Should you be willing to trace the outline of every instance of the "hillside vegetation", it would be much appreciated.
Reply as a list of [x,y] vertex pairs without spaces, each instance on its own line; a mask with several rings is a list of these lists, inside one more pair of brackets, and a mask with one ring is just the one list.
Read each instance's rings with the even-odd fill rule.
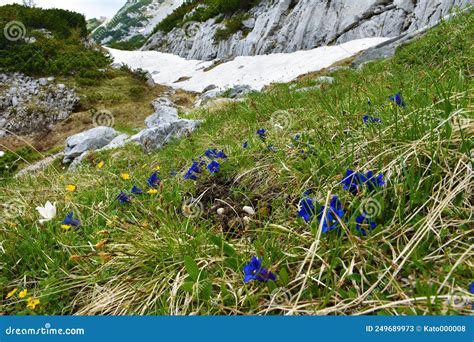
[[90,48],[86,43],[88,31],[85,19],[83,15],[66,10],[33,8],[19,5],[0,6],[0,22],[5,32],[0,37],[0,71],[19,71],[29,75],[46,76],[56,75],[73,76],[83,79],[96,80],[103,77],[99,69],[105,68],[110,64],[110,60],[99,50]]
[[[79,173],[64,173],[58,164],[35,177],[6,180],[1,186],[4,206],[10,214],[0,227],[1,254],[0,309],[1,314],[219,314],[234,315],[247,314],[338,315],[361,314],[472,314],[468,286],[473,279],[472,170],[474,31],[474,13],[446,22],[399,52],[393,59],[371,63],[360,69],[341,69],[331,74],[335,82],[297,92],[298,88],[315,86],[317,82],[310,75],[293,84],[279,84],[212,113],[202,109],[188,116],[205,120],[200,129],[187,138],[173,143],[158,152],[145,154],[136,146],[91,155]],[[55,201],[58,214],[48,222],[40,223],[36,207]]]

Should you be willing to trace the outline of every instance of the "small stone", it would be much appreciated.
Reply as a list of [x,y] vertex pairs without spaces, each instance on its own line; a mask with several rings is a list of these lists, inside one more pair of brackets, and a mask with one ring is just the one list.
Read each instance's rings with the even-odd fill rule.
[[244,206],[242,209],[244,212],[251,216],[254,216],[256,213],[254,209],[252,207],[248,206]]
[[221,208],[217,209],[217,213],[220,217],[221,216],[224,214],[225,210],[224,208]]

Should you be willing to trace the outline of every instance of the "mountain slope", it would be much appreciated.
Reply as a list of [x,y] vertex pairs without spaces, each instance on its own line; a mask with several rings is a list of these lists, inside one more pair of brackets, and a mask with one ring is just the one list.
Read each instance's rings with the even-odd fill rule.
[[450,12],[453,7],[471,4],[471,0],[368,0],[353,1],[339,0],[262,0],[259,4],[250,10],[237,15],[227,16],[221,15],[199,22],[200,16],[189,14],[178,22],[182,27],[175,27],[169,32],[165,30],[157,31],[146,43],[142,49],[172,53],[188,59],[211,60],[217,58],[228,58],[244,55],[255,55],[311,49],[323,45],[346,42],[354,39],[372,37],[394,37],[406,32],[411,32],[437,21]]
[[146,37],[151,34],[156,25],[183,3],[184,0],[128,0],[125,4],[112,19],[95,31],[92,36],[94,40],[101,44],[109,44],[121,42],[132,42],[132,45],[139,45],[144,42]]
[[[335,81],[303,93],[296,90],[317,84],[313,74],[293,84],[282,84],[215,111],[199,110],[185,116],[205,121],[193,135],[165,146],[162,150],[145,154],[138,146],[130,145],[122,149],[93,153],[79,172],[66,172],[57,163],[37,176],[5,181],[1,186],[7,215],[0,230],[1,250],[0,298],[14,290],[28,288],[28,295],[41,300],[34,311],[26,307],[27,301],[16,296],[2,301],[1,314],[158,315],[447,315],[472,314],[468,287],[474,276],[472,265],[472,150],[473,120],[474,20],[473,13],[452,19],[400,50],[393,59],[371,63],[360,69],[341,69],[331,74]],[[194,179],[183,179],[196,157],[209,162],[204,152],[212,148],[224,149],[228,159],[219,159],[220,170],[211,174],[204,166]],[[262,258],[263,266],[276,275],[275,281],[244,283],[244,268],[253,255]],[[347,169],[383,176],[382,181],[342,185]],[[34,208],[48,201],[57,203],[57,216],[40,225]],[[161,185],[150,189],[148,177],[159,169]],[[61,223],[70,211],[80,222],[76,228]],[[128,194],[131,202],[116,200],[122,190]],[[134,184],[144,193],[129,195]],[[335,195],[341,203],[328,206]],[[67,192],[67,184],[75,185],[75,192]],[[323,232],[322,227],[330,225],[334,229]],[[392,95],[401,92],[399,100]]]

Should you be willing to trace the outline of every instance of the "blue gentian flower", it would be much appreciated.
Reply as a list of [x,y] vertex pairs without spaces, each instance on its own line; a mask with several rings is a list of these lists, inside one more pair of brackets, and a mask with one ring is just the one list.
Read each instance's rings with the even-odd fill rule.
[[72,226],[76,227],[79,226],[80,223],[79,220],[74,219],[73,217],[73,213],[72,212],[68,214],[62,223],[64,225]]
[[367,179],[364,174],[356,172],[350,169],[348,169],[342,181],[340,183],[344,185],[343,189],[348,191],[355,195],[359,192],[359,187],[363,185],[362,184],[366,182]]
[[220,172],[220,163],[216,161],[212,161],[207,167],[208,171],[212,173],[216,173]]
[[143,194],[143,190],[138,187],[135,185],[134,185],[131,191],[132,194],[137,194],[135,195]]
[[384,180],[383,179],[383,174],[379,174],[376,176],[373,175],[375,174],[371,171],[369,171],[366,176],[366,183],[369,190],[369,191],[373,191],[377,188],[380,188],[384,186],[385,184]]
[[117,196],[117,200],[118,200],[123,204],[131,202],[131,200],[129,196],[128,196],[123,192],[122,192]]
[[259,129],[257,132],[257,136],[258,134],[262,140],[266,140],[266,135],[267,131],[266,130],[262,128],[263,129]]
[[394,102],[397,105],[401,107],[406,107],[406,103],[403,101],[401,93],[400,92],[394,95],[395,96],[390,97],[390,101]]
[[362,213],[364,214],[358,216],[356,219],[357,224],[356,226],[356,230],[362,234],[363,236],[367,236],[367,231],[370,231],[376,228],[377,224],[377,223],[367,217],[366,213]]
[[246,141],[245,143],[244,141],[243,148],[246,149],[248,148],[248,141]]
[[225,154],[224,150],[218,152],[218,150],[216,149],[210,149],[205,152],[205,156],[209,158],[210,159],[227,159],[227,155]]
[[154,172],[147,180],[147,184],[151,187],[153,188],[157,188],[159,187],[161,183],[161,179],[159,178],[158,173]]
[[266,282],[270,280],[275,282],[277,278],[275,274],[274,274],[266,268],[262,267],[262,262],[263,260],[253,256],[251,260],[244,268],[244,275],[245,273],[244,282],[247,283],[251,281],[251,280],[255,280],[261,282]]
[[[342,219],[345,214],[343,207],[337,196],[334,196],[331,201],[330,205],[327,209],[324,219],[322,227],[322,232],[327,233],[328,231],[336,229],[339,224],[339,220]],[[323,220],[323,216],[325,208],[325,206],[321,206],[320,211],[318,217],[319,221]]]
[[469,292],[472,294],[474,294],[474,282],[471,282],[469,286]]
[[301,137],[301,135],[300,134],[296,134],[294,137],[294,141],[299,141]]
[[186,180],[192,180],[196,181],[198,179],[195,173],[199,173],[198,174],[202,172],[202,166],[206,164],[202,161],[194,161],[192,165],[185,175],[184,178]]
[[363,118],[363,122],[367,125],[372,123],[375,124],[383,123],[383,121],[381,119],[369,116],[370,115],[365,115]]
[[316,213],[315,208],[313,201],[310,197],[311,191],[308,191],[304,193],[302,198],[299,204],[299,210],[298,215],[304,219],[307,223],[311,221],[312,216]]

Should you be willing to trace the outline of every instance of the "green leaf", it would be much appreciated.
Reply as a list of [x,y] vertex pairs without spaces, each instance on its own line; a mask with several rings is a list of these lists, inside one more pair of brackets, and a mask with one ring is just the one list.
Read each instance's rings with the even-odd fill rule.
[[194,282],[185,282],[181,287],[181,289],[187,292],[192,293],[193,293],[193,290]]
[[235,256],[236,254],[236,252],[234,248],[229,244],[224,241],[224,240],[217,236],[212,235],[212,236],[209,237],[210,241],[213,243],[222,250],[228,256]]
[[287,285],[289,280],[289,277],[286,268],[282,268],[279,273],[278,276],[279,279],[282,285]]
[[195,282],[198,281],[200,271],[198,266],[194,259],[188,256],[186,256],[185,255],[184,260],[185,267],[191,279],[193,279]]

